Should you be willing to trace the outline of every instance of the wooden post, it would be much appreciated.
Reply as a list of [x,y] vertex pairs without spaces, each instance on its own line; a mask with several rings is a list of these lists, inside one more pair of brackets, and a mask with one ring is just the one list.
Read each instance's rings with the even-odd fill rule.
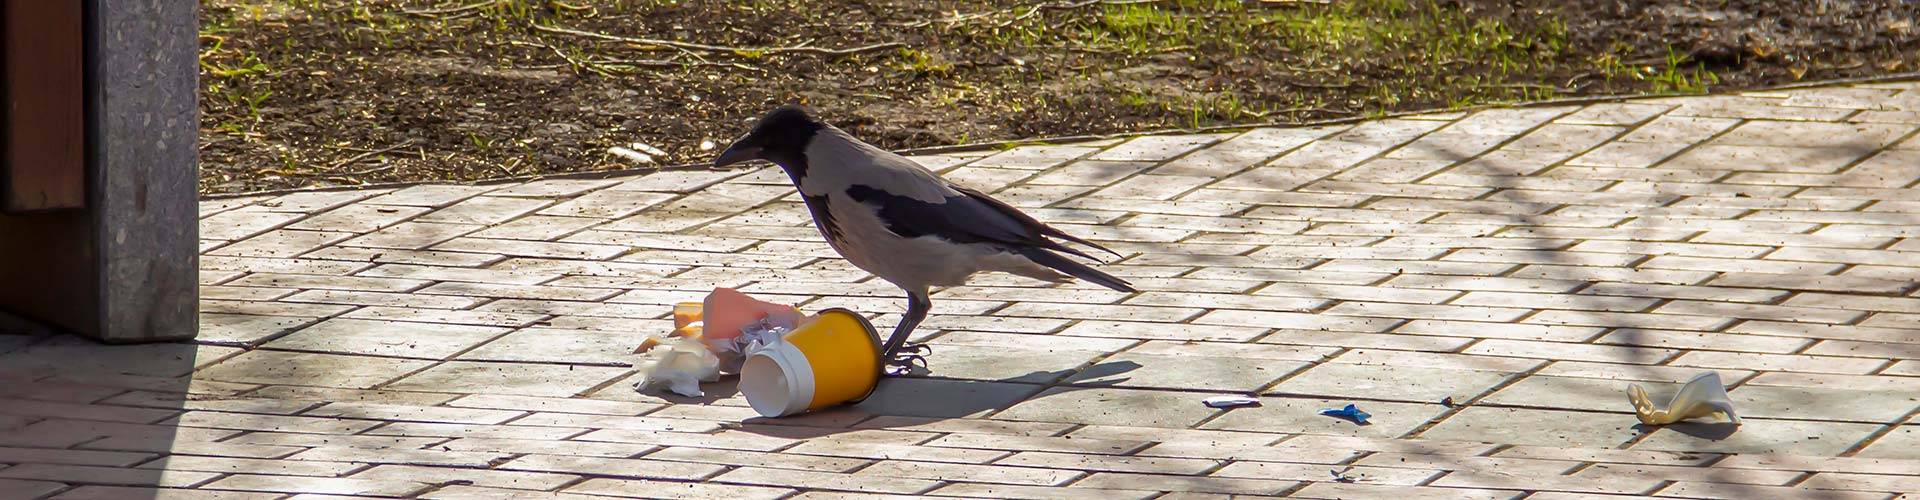
[[[32,11],[22,4],[69,3],[83,5],[84,137],[84,209],[22,214],[0,214],[0,308],[106,342],[122,343],[186,339],[197,332],[197,15],[197,2],[132,0],[6,0],[6,13]],[[8,83],[17,82],[9,71]]]
[[0,124],[0,152],[0,208],[13,213],[84,207],[85,197],[84,21],[82,3],[74,1],[6,0],[0,7],[0,45],[4,45],[4,80],[0,80],[0,94],[4,95]]

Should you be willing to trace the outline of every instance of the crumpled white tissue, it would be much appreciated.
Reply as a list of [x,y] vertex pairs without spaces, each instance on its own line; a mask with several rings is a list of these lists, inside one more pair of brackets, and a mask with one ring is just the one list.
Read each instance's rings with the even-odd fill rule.
[[651,387],[663,387],[668,391],[685,397],[703,397],[704,393],[700,388],[700,383],[716,381],[719,377],[720,359],[698,339],[682,337],[673,337],[646,351],[634,365],[644,376],[636,385],[636,390],[645,390]]

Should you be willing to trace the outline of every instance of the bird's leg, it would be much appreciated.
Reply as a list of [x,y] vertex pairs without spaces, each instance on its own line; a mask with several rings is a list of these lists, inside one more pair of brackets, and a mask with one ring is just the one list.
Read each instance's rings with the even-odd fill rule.
[[931,307],[931,302],[926,289],[916,290],[908,290],[908,306],[906,312],[886,342],[880,355],[880,362],[883,374],[892,376],[903,375],[909,372],[916,363],[924,367],[926,362],[924,356],[931,353],[931,348],[924,344],[908,345],[906,342],[914,330],[925,318]]

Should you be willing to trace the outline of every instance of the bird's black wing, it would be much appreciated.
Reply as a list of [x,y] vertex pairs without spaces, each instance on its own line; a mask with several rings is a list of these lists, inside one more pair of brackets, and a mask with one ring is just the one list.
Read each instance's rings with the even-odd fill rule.
[[[951,187],[975,201],[988,206],[1028,228],[1042,235],[1055,237],[1097,249],[1120,258],[1120,254],[1105,247],[1072,235],[1039,221],[1011,206],[984,193],[968,188],[956,185]],[[1069,252],[1092,259],[1084,254],[1069,250]]]
[[1102,247],[1069,235],[1036,220],[1012,207],[973,190],[954,186],[960,195],[947,197],[941,203],[931,203],[887,192],[877,188],[856,184],[847,188],[846,193],[855,200],[875,208],[881,220],[891,232],[904,237],[934,236],[958,243],[984,243],[1024,247],[1033,247],[1065,252],[1093,260],[1088,254],[1046,239],[1045,236],[1054,236],[1113,252]]

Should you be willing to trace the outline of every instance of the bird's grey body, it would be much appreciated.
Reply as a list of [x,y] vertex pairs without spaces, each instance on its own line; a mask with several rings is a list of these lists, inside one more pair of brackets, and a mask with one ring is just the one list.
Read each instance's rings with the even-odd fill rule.
[[1053,228],[983,193],[955,185],[909,159],[865,143],[839,129],[814,119],[801,109],[789,106],[770,112],[752,132],[724,152],[715,163],[721,165],[751,159],[766,159],[780,165],[794,182],[826,242],[852,264],[902,288],[909,297],[908,313],[884,345],[883,356],[892,359],[930,307],[930,287],[962,285],[979,272],[1004,272],[1056,283],[1078,277],[1119,291],[1135,291],[1125,281],[1063,257],[1055,251],[1090,258],[1087,254],[1048,239],[1053,237],[1112,252]]
[[[806,177],[798,180],[798,189],[809,204],[822,205],[825,213],[816,213],[816,224],[832,246],[852,264],[909,291],[924,291],[932,286],[962,286],[972,275],[984,271],[999,271],[1055,282],[1066,281],[1067,277],[993,243],[962,243],[938,234],[901,235],[914,220],[927,227],[976,223],[1001,232],[1016,229],[1019,223],[972,198],[932,172],[906,158],[866,144],[835,128],[822,130],[805,151],[811,163]],[[964,217],[968,220],[930,220],[949,214]],[[910,214],[916,204],[925,206],[924,214]]]

